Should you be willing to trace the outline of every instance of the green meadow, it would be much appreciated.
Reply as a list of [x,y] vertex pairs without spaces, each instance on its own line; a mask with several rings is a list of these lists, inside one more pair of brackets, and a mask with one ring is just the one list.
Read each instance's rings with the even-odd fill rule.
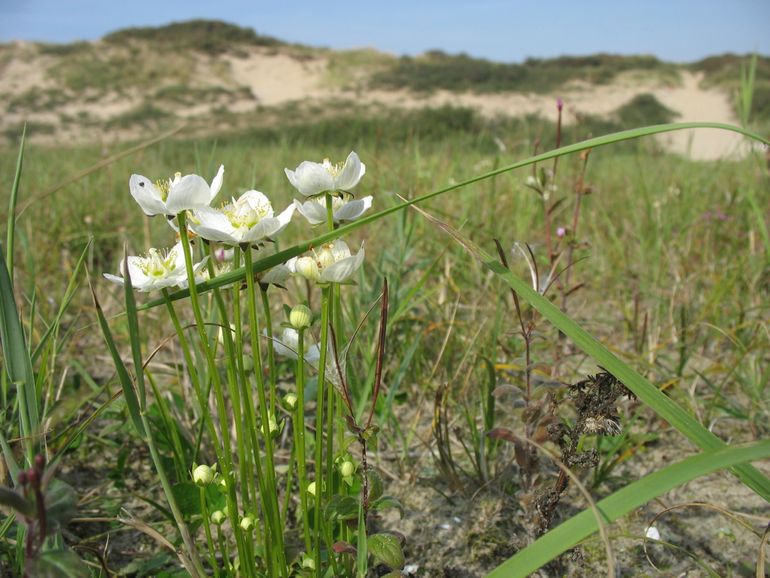
[[[157,140],[175,122],[150,123],[138,140],[109,145],[43,144],[17,133],[0,152],[2,247],[2,513],[0,517],[0,574],[36,576],[519,576],[648,575],[763,576],[768,536],[770,400],[770,201],[764,92],[744,116],[758,146],[739,160],[695,161],[665,151],[648,127],[676,120],[656,99],[640,97],[611,119],[589,118],[568,127],[540,116],[492,121],[462,107],[410,112],[357,112],[194,136],[184,128]],[[195,214],[145,217],[128,190],[131,173],[166,180],[178,171],[211,181],[222,163],[225,177],[214,207],[255,188],[268,196],[276,215],[301,196],[283,172],[307,161],[343,161],[353,150],[367,167],[350,198],[373,197],[371,209],[353,221],[312,226],[299,214],[275,237],[234,246],[236,261],[220,269],[216,253],[227,246],[195,236]],[[174,246],[180,237],[195,290],[173,287],[146,294],[108,282],[102,274],[118,274],[123,259]],[[363,265],[326,283],[298,272],[271,286],[262,273],[292,257],[318,256],[339,236],[354,254],[364,247]],[[401,61],[375,78],[381,85],[408,85],[446,65],[471,82],[513,82],[525,73],[473,68],[473,60],[433,53],[425,62]],[[596,63],[553,63],[540,69],[547,83],[579,65],[601,67],[598,83],[630,65],[607,58]],[[282,353],[273,346],[288,326],[304,338]],[[643,58],[630,64],[671,76],[669,66]],[[208,278],[196,278],[190,267],[208,255]],[[303,357],[318,342],[320,361]],[[272,47],[272,39],[245,39]]]

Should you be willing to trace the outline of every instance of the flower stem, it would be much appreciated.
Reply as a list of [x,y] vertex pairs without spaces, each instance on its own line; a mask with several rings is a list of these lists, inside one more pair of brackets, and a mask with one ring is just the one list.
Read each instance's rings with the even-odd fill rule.
[[[221,434],[222,452],[219,456],[223,475],[226,481],[228,492],[228,510],[231,514],[239,512],[235,485],[232,473],[232,454],[230,441],[228,413],[218,369],[206,330],[196,286],[195,273],[193,267],[191,250],[186,223],[186,216],[183,211],[177,217],[187,273],[190,298],[201,345],[204,351],[208,367],[208,373],[212,382],[217,401]],[[242,533],[238,524],[234,524],[233,529],[239,554],[244,553],[241,559],[245,559],[245,552]]]
[[261,350],[259,342],[259,326],[257,318],[253,265],[251,249],[244,250],[245,258],[249,316],[252,351],[254,359],[254,372],[257,383],[257,389],[261,424],[258,429],[261,433],[265,449],[265,456],[263,506],[268,521],[269,537],[275,548],[274,552],[281,576],[287,576],[287,569],[283,541],[283,530],[281,526],[275,475],[272,437],[269,428],[269,417],[267,397],[265,391],[263,372],[261,360]]
[[304,411],[305,395],[304,328],[299,328],[298,333],[298,351],[296,375],[297,389],[297,406],[293,420],[294,426],[294,435],[297,457],[298,483],[300,495],[300,504],[306,553],[311,551],[311,540],[307,498],[307,477],[305,451],[305,415]]

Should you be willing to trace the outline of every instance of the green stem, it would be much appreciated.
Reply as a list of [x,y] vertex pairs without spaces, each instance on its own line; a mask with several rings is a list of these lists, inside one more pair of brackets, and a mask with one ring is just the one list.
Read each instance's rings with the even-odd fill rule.
[[[200,341],[206,357],[210,377],[217,400],[217,406],[219,417],[222,447],[221,460],[222,473],[226,481],[228,492],[228,512],[232,515],[237,515],[240,510],[238,506],[235,484],[232,474],[232,454],[229,431],[229,418],[218,369],[206,330],[197,290],[192,260],[192,255],[187,230],[185,213],[181,212],[177,217],[187,274],[189,293]],[[239,554],[243,553],[242,559],[246,560],[243,539],[240,527],[236,522],[233,529]]]
[[314,557],[316,564],[316,578],[322,578],[322,573],[320,553],[322,537],[321,528],[321,512],[324,477],[322,469],[323,467],[324,423],[323,419],[325,399],[325,371],[328,347],[328,332],[330,303],[329,286],[322,288],[321,330],[320,353],[318,372],[318,379],[316,403],[316,421],[315,458],[314,476],[316,485],[315,498],[314,527]]
[[[203,392],[200,382],[200,378],[191,353],[189,343],[180,322],[169,296],[167,289],[163,289],[162,294],[165,300],[168,313],[177,334],[177,336],[183,355],[187,369],[199,406],[201,424],[196,442],[194,460],[198,459],[200,445],[202,438],[203,429],[206,428],[212,440],[215,444],[215,448],[218,448],[218,436],[208,413],[208,392]],[[219,457],[218,450],[216,455]]]
[[306,552],[311,552],[311,539],[307,499],[307,478],[305,436],[305,415],[304,411],[305,393],[304,328],[299,328],[298,333],[298,353],[296,374],[297,390],[297,406],[293,420],[294,424],[294,436],[297,454],[298,483],[300,495],[300,504]]
[[260,289],[261,297],[265,319],[267,342],[267,353],[269,374],[270,410],[275,416],[276,406],[276,385],[277,379],[274,355],[273,339],[272,322],[269,298],[267,294],[267,287],[260,285]]
[[188,554],[191,566],[187,568],[195,578],[205,578],[206,574],[204,569],[200,561],[196,548],[175,498],[171,486],[165,472],[162,461],[153,437],[150,423],[144,408],[140,414],[142,423],[146,436],[152,459],[173,516],[178,528]]
[[269,430],[269,417],[267,396],[265,392],[259,337],[259,326],[257,317],[252,255],[248,248],[245,253],[249,316],[252,351],[254,359],[254,372],[257,383],[257,389],[261,424],[258,429],[261,433],[265,449],[265,463],[264,476],[265,490],[262,495],[264,508],[270,531],[270,538],[275,547],[276,560],[282,577],[287,575],[287,569],[283,541],[283,530],[281,526],[275,477],[272,437]]
[[205,488],[200,485],[199,492],[199,496],[204,527],[209,553],[209,562],[213,570],[215,578],[219,578],[219,567],[216,560],[215,547],[211,530],[211,527],[205,494]]

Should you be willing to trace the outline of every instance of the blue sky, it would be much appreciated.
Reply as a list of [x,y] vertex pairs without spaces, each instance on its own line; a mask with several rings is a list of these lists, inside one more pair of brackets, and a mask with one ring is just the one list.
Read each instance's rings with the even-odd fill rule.
[[549,1],[459,0],[398,0],[366,2],[287,0],[281,1],[207,0],[0,0],[0,42],[16,39],[58,42],[98,38],[111,31],[128,26],[158,25],[195,18],[218,19],[253,28],[260,32],[289,41],[335,48],[371,47],[397,54],[416,54],[435,48],[503,61],[519,61],[527,57],[546,57],[604,52],[627,54],[653,54],[667,61],[690,61],[725,52],[770,54],[770,0],[553,0]]

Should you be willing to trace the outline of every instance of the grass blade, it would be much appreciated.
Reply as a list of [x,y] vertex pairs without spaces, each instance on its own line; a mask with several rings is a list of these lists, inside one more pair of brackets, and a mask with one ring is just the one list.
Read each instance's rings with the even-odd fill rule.
[[15,229],[16,218],[15,214],[22,171],[25,145],[26,131],[26,122],[23,128],[17,161],[14,179],[10,195],[8,212],[6,250],[7,251],[6,260],[11,281],[13,280],[13,265],[14,261],[13,257]]
[[146,395],[144,377],[144,365],[141,352],[141,345],[137,315],[136,303],[128,263],[127,249],[124,246],[124,295],[126,306],[126,310],[133,361],[138,393],[138,403],[141,410],[146,409]]
[[[469,179],[414,198],[402,204],[398,204],[361,218],[353,222],[269,256],[253,263],[253,272],[258,273],[271,268],[320,245],[341,237],[355,230],[414,204],[420,203],[441,195],[513,170],[562,156],[632,139],[675,131],[696,128],[714,128],[735,132],[762,143],[770,145],[770,141],[761,135],[740,127],[720,123],[698,122],[657,125],[628,130],[590,139],[542,153]],[[245,266],[220,276],[212,280],[196,284],[197,293],[201,294],[218,287],[227,286],[245,279]],[[139,307],[139,311],[165,305],[166,300],[162,298],[153,300]],[[168,297],[172,302],[189,296],[189,289],[173,292]]]
[[[495,274],[504,280],[506,284],[560,330],[597,363],[617,378],[643,402],[693,443],[703,450],[714,450],[724,448],[726,444],[645,378],[613,354],[600,342],[586,331],[549,300],[537,292],[516,276],[496,259],[462,235],[452,227],[435,219],[420,209],[416,208],[423,215],[448,233],[474,257]],[[770,479],[751,465],[742,465],[734,469],[741,481],[770,503]]]
[[[729,446],[695,455],[646,476],[598,502],[596,506],[608,522],[614,521],[668,491],[701,476],[723,468],[736,467],[747,462],[770,457],[770,440],[747,445],[739,446]],[[512,557],[488,574],[486,578],[516,578],[528,576],[542,566],[598,530],[597,521],[592,511],[587,509],[558,526]]]
[[49,326],[35,348],[31,356],[31,362],[34,364],[39,358],[47,343],[50,338],[58,328],[62,318],[73,298],[77,288],[77,277],[82,267],[93,240],[91,239],[87,243],[76,264],[67,286],[59,308],[53,321]]
[[[97,314],[100,327],[114,363],[118,377],[122,387],[123,393],[130,416],[137,431],[141,437],[145,438],[145,432],[140,413],[139,404],[135,389],[129,374],[121,358],[116,346],[110,329],[89,277],[88,282]],[[138,369],[141,371],[141,364]]]
[[7,376],[16,385],[19,405],[20,428],[30,465],[37,445],[34,441],[39,425],[39,411],[35,378],[15,300],[11,278],[5,259],[0,249],[0,337]]

